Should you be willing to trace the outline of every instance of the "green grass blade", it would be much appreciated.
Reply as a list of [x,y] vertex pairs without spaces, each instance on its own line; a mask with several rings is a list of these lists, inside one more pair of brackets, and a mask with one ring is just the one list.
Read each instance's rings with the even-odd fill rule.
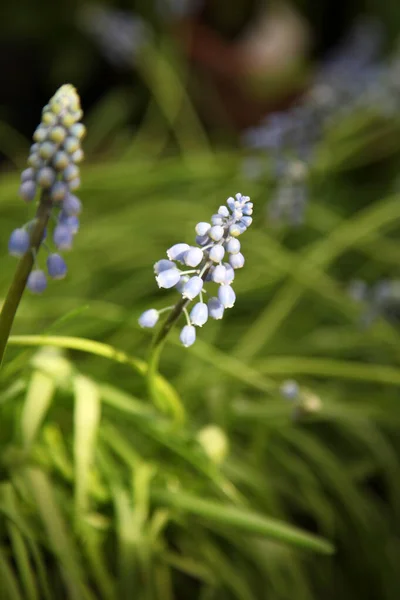
[[100,397],[97,385],[90,379],[82,375],[76,375],[73,381],[73,385],[75,398],[74,417],[74,439],[73,446],[75,477],[75,515],[78,519],[83,518],[85,513],[88,509],[89,495],[89,477],[94,455],[96,441],[100,422],[101,408]]
[[0,576],[1,594],[6,594],[2,597],[6,600],[24,600],[24,599],[19,588],[18,581],[15,573],[12,567],[6,557],[5,553],[0,546]]
[[275,540],[324,554],[332,554],[335,550],[331,543],[317,536],[313,535],[274,519],[269,518],[248,510],[219,503],[211,500],[207,500],[182,492],[157,491],[152,498],[157,502],[220,524],[224,524],[256,535],[265,536]]
[[51,404],[56,388],[54,380],[46,374],[39,371],[34,371],[30,379],[24,404],[21,415],[21,429],[23,442],[26,447],[30,447],[34,442]]
[[[119,363],[128,365],[136,371],[140,376],[145,376],[147,372],[147,363],[137,358],[131,356],[107,344],[83,338],[63,336],[42,336],[10,336],[9,343],[13,345],[32,346],[52,346],[60,348],[76,350],[105,358]],[[156,381],[160,393],[168,397],[170,403],[174,405],[179,413],[179,420],[183,421],[185,413],[182,403],[177,393],[167,380],[160,375],[157,375]]]
[[71,600],[94,600],[94,596],[84,582],[80,561],[80,556],[68,532],[66,523],[62,515],[55,496],[55,492],[47,476],[41,470],[34,468],[30,468],[26,470],[26,477],[29,482],[36,502],[37,508],[46,531],[48,541],[59,561],[60,572],[64,580],[66,589]]

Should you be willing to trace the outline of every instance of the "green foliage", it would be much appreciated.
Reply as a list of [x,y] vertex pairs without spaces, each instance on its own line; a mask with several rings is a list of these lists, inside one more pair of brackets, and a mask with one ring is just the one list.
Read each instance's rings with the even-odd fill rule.
[[[149,54],[146,74],[157,106],[162,104],[162,86],[172,86],[163,110],[165,125],[156,135],[153,154],[145,152],[153,133],[150,117],[136,137],[92,162],[82,171],[83,229],[68,260],[70,274],[65,282],[54,282],[41,298],[24,295],[0,377],[0,513],[0,573],[6,599],[40,598],[171,600],[190,597],[202,600],[296,600],[368,598],[397,599],[400,582],[397,563],[400,531],[399,357],[399,331],[381,319],[365,330],[359,327],[360,307],[350,300],[345,290],[349,278],[361,276],[370,280],[397,275],[400,202],[391,174],[397,157],[392,130],[377,123],[374,137],[358,123],[355,144],[350,121],[321,150],[313,175],[313,195],[305,227],[298,231],[271,230],[264,216],[271,182],[246,182],[241,174],[241,155],[211,149],[166,57]],[[145,307],[161,308],[166,300],[153,281],[152,264],[179,238],[192,239],[194,223],[204,219],[229,195],[240,190],[255,202],[255,225],[245,241],[246,267],[237,279],[238,302],[222,322],[209,323],[191,350],[182,349],[175,331],[168,339],[154,384],[165,413],[150,402],[146,381],[149,333],[139,329],[137,319]],[[97,108],[104,119],[93,118],[89,140],[93,154],[123,125],[114,111],[121,99],[117,92]],[[13,173],[0,181],[1,239],[20,220],[21,206],[16,200],[17,178]],[[280,381],[293,377],[300,381],[304,402],[297,410],[279,396]],[[0,286],[4,295],[12,273],[13,261],[3,257]],[[171,129],[181,153],[164,152]],[[192,131],[199,151],[190,149]],[[388,141],[375,147],[376,138]]]

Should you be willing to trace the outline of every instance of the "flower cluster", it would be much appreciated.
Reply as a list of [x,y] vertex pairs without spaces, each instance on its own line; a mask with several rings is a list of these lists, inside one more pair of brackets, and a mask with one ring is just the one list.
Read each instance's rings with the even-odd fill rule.
[[[81,211],[81,203],[78,197],[73,193],[80,185],[79,163],[83,160],[83,152],[81,148],[81,141],[86,131],[84,125],[79,122],[83,115],[78,94],[72,85],[66,84],[61,87],[43,109],[41,122],[35,131],[28,161],[29,167],[23,171],[21,177],[20,196],[27,202],[32,202],[40,191],[49,199],[56,222],[52,236],[55,247],[59,251],[71,249],[74,237],[79,227],[78,215]],[[20,257],[31,249],[30,232],[35,223],[34,219],[11,233],[8,246],[10,255]],[[63,278],[66,274],[67,268],[63,258],[59,253],[50,253],[47,259],[47,273],[53,279]],[[47,285],[47,277],[43,270],[36,268],[30,274],[27,284],[28,289],[36,293],[42,293]]]
[[381,38],[380,28],[376,22],[365,20],[358,23],[339,47],[334,50],[316,73],[308,91],[288,110],[268,115],[259,126],[251,128],[244,133],[243,144],[252,152],[245,162],[245,173],[254,178],[262,177],[263,171],[254,160],[260,156],[260,152],[266,152],[272,163],[272,173],[275,183],[275,194],[268,206],[269,222],[286,222],[292,225],[300,225],[303,221],[309,193],[309,176],[317,147],[323,138],[324,132],[343,117],[363,108],[371,109],[384,118],[392,117],[398,109],[400,101],[400,86],[399,82],[400,58],[395,55],[391,61],[377,59]]
[[[243,267],[245,261],[238,238],[252,224],[253,205],[248,197],[239,193],[234,197],[227,198],[227,205],[220,206],[217,213],[213,215],[210,222],[201,222],[196,225],[196,245],[191,246],[185,243],[174,244],[167,252],[167,259],[160,259],[154,266],[156,281],[160,288],[175,288],[182,296],[182,310],[185,314],[187,321],[180,334],[181,343],[186,347],[194,344],[196,337],[195,327],[202,327],[210,317],[214,319],[222,319],[225,309],[230,308],[234,305],[236,297],[232,285],[235,275],[235,270]],[[169,307],[159,311],[155,309],[149,309],[140,316],[139,323],[142,327],[154,327],[161,313],[174,307]],[[216,295],[210,297],[205,303],[202,296],[206,291],[203,285],[216,283],[219,287]],[[196,301],[189,314],[186,307],[194,300]],[[181,266],[189,268],[181,271]]]

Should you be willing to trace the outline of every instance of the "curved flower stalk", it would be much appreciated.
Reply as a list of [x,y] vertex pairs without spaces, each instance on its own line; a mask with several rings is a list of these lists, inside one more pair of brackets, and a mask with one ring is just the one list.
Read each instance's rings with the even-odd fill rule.
[[[66,84],[61,87],[43,109],[41,122],[35,131],[28,161],[28,168],[23,171],[21,176],[20,195],[29,204],[39,195],[35,218],[12,232],[8,244],[9,253],[13,256],[20,258],[13,281],[6,297],[0,316],[0,365],[14,318],[25,287],[34,293],[41,293],[47,288],[47,275],[53,279],[63,279],[67,272],[67,266],[60,252],[71,249],[74,237],[79,227],[78,215],[81,211],[81,202],[74,193],[80,186],[79,164],[84,158],[81,143],[86,131],[84,125],[80,121],[83,115],[78,94],[72,85]],[[46,263],[47,274],[37,266],[37,254],[42,245],[49,252]],[[51,240],[57,251],[50,251],[47,242],[50,219],[55,221]]]
[[[196,245],[192,246],[186,243],[177,243],[167,250],[167,258],[159,260],[154,266],[156,282],[160,288],[175,288],[182,297],[174,307],[167,307],[159,311],[153,308],[146,311],[139,317],[139,323],[142,327],[151,328],[155,326],[162,311],[172,311],[155,339],[156,348],[162,343],[172,326],[183,313],[186,318],[186,324],[181,331],[180,340],[185,347],[191,346],[196,341],[196,327],[202,327],[209,318],[222,319],[225,310],[234,306],[236,296],[232,286],[235,276],[235,271],[243,266],[245,261],[238,238],[252,224],[253,205],[248,197],[239,193],[227,199],[227,205],[220,206],[217,213],[213,215],[210,222],[201,222],[196,225]],[[205,300],[206,287],[215,283],[218,287],[217,294]],[[192,302],[194,302],[189,314],[187,308]]]

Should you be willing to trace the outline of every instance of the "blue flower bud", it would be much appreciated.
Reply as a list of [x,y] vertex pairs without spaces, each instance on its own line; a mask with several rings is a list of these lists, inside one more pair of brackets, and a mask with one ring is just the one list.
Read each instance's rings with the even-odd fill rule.
[[42,114],[42,122],[46,125],[51,126],[55,125],[55,124],[57,120],[56,115],[52,112],[46,112]]
[[58,253],[53,253],[48,256],[46,263],[49,276],[53,279],[62,279],[66,276],[67,270],[67,266],[64,260]]
[[241,219],[243,215],[241,210],[237,209],[235,209],[232,214],[232,218],[236,221],[239,221]]
[[215,225],[209,230],[208,235],[212,240],[217,242],[221,240],[224,234],[224,229],[223,227],[219,225]]
[[200,236],[205,236],[210,228],[211,228],[211,225],[208,223],[204,222],[200,222],[196,225],[195,230],[197,235]]
[[202,302],[197,302],[193,307],[190,313],[190,319],[192,324],[196,326],[202,327],[206,323],[208,319],[208,308],[206,304]]
[[190,248],[188,244],[184,243],[178,243],[173,246],[167,250],[167,255],[170,260],[175,260],[181,262],[183,262],[184,255],[189,249]]
[[226,244],[226,248],[227,252],[231,254],[235,254],[239,252],[241,247],[239,240],[235,238],[231,238]]
[[84,158],[84,153],[82,149],[80,148],[78,148],[71,156],[71,160],[76,164],[82,162]]
[[190,325],[185,325],[181,331],[180,335],[180,339],[184,347],[188,347],[190,346],[195,342],[196,338],[196,331],[194,326]]
[[235,277],[235,273],[233,268],[232,267],[229,263],[224,263],[226,270],[225,280],[224,280],[223,284],[228,285],[230,285],[233,281]]
[[225,253],[225,251],[224,247],[220,244],[216,244],[216,245],[212,247],[209,251],[209,257],[213,262],[220,263],[224,257]]
[[191,247],[184,255],[184,263],[188,266],[192,267],[196,267],[200,264],[203,259],[203,252],[200,248],[196,247]]
[[229,197],[226,202],[228,206],[231,210],[232,212],[235,208],[235,199],[233,197]]
[[78,177],[79,175],[79,169],[73,164],[69,164],[64,170],[62,176],[63,174],[63,179],[66,181],[70,181]]
[[34,153],[30,154],[27,161],[29,166],[35,170],[37,170],[44,166],[44,161],[39,157],[38,153]]
[[221,205],[218,210],[218,214],[223,216],[224,217],[229,217],[229,212],[228,208],[224,205]]
[[149,309],[142,313],[138,320],[140,326],[144,328],[152,328],[155,326],[159,319],[159,312],[155,309]]
[[184,285],[182,294],[183,298],[186,298],[192,300],[198,295],[199,295],[203,288],[203,280],[200,276],[195,276],[190,278],[188,282]]
[[244,206],[242,210],[243,215],[250,216],[248,215],[252,215],[253,211],[253,208],[248,205],[250,204],[248,204]]
[[47,160],[49,159],[55,154],[56,148],[55,144],[47,141],[40,144],[39,151],[39,155],[42,159]]
[[82,209],[82,205],[79,199],[75,195],[71,194],[66,194],[68,195],[64,198],[63,205],[63,212],[69,216],[74,216],[80,213]]
[[209,241],[210,243],[210,237],[209,239],[208,235],[202,235],[204,236],[197,235],[195,239],[197,245],[202,246],[208,245]]
[[20,257],[28,251],[30,247],[30,238],[29,234],[24,228],[19,228],[14,230],[11,234],[8,244],[8,248],[9,254],[16,257]]
[[78,232],[79,228],[79,221],[78,217],[74,216],[69,216],[65,213],[62,210],[59,214],[59,219],[58,217],[59,224],[65,225],[71,232],[73,236],[74,235]]
[[21,174],[21,183],[32,180],[33,181],[35,177],[35,172],[33,168],[28,168],[24,170],[23,170]]
[[234,237],[238,237],[240,235],[244,232],[246,228],[242,225],[239,223],[233,223],[229,228],[229,234]]
[[156,280],[159,287],[167,289],[174,287],[179,281],[180,277],[180,271],[175,267],[160,272],[156,277]]
[[226,267],[222,265],[218,265],[213,269],[212,276],[212,280],[216,283],[220,284],[224,284],[225,283],[226,275]]
[[86,133],[86,129],[84,125],[80,123],[75,123],[70,127],[70,131],[71,135],[79,139],[83,139]]
[[20,186],[19,190],[19,194],[24,201],[29,202],[33,200],[36,194],[37,187],[36,186],[35,182],[31,180],[25,180]]
[[61,181],[56,181],[51,188],[50,192],[50,196],[53,201],[58,202],[64,199],[68,191],[68,187],[66,183]]
[[73,239],[73,235],[71,229],[64,224],[60,224],[55,227],[53,234],[53,239],[54,243],[59,250],[70,250],[72,247]]
[[295,400],[298,398],[300,389],[298,383],[294,380],[288,380],[283,382],[280,388],[280,392],[283,397],[289,400]]
[[56,126],[51,129],[49,136],[50,140],[51,140],[57,144],[61,144],[64,140],[66,136],[66,130],[61,126]]
[[38,269],[31,271],[27,281],[27,287],[31,292],[39,294],[43,292],[47,286],[47,279],[44,271]]
[[229,262],[233,269],[238,269],[243,267],[245,262],[245,261],[244,257],[242,253],[238,252],[238,253],[230,255],[229,260]]
[[175,263],[169,260],[165,259],[161,259],[154,264],[154,273],[157,275],[163,271],[176,267]]
[[211,218],[211,222],[213,226],[222,226],[224,223],[224,219],[221,215],[217,214],[213,214]]
[[234,303],[235,303],[236,297],[235,293],[233,289],[230,285],[221,285],[218,291],[218,297],[221,303],[224,307],[225,308],[229,308],[233,307]]
[[68,154],[73,154],[75,151],[79,149],[80,145],[80,143],[78,139],[72,136],[68,136],[65,140],[63,145],[65,150]]
[[39,186],[45,189],[47,189],[51,187],[55,181],[56,177],[56,175],[54,171],[51,167],[43,167],[38,171],[37,178],[37,182]]
[[68,154],[63,151],[58,151],[55,155],[53,160],[52,162],[55,168],[59,171],[61,171],[65,169],[69,164],[69,158]]
[[44,127],[39,125],[35,131],[33,135],[33,140],[36,142],[42,142],[46,140],[49,130],[47,127]]
[[248,216],[243,216],[241,219],[241,223],[243,223],[244,224],[246,228],[250,226],[253,220],[252,217]]
[[208,306],[209,316],[214,319],[218,320],[223,318],[224,311],[224,307],[218,298],[214,297],[211,297],[208,301]]
[[79,189],[80,185],[81,185],[81,181],[79,177],[76,177],[69,181],[68,180],[68,184],[70,191],[74,191],[78,189]]

